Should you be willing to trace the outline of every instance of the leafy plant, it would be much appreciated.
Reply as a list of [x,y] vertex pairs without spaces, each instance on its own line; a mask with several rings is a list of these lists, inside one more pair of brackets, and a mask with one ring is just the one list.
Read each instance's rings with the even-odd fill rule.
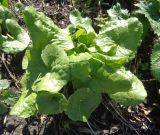
[[14,54],[24,50],[29,44],[30,40],[29,35],[24,31],[26,30],[22,29],[20,25],[18,24],[13,15],[9,9],[1,5],[0,6],[0,49],[5,52],[8,53]]
[[146,19],[143,20],[144,26],[145,29],[147,23],[149,22],[151,28],[158,37],[158,39],[156,39],[153,49],[151,57],[151,71],[154,77],[158,80],[160,80],[160,69],[159,65],[160,61],[159,58],[160,60],[160,54],[159,56],[160,50],[160,10],[159,12],[160,6],[160,1],[158,0],[149,0],[145,1],[142,1],[139,3],[135,5],[140,9],[136,10],[137,15],[138,14],[142,14],[141,15],[140,17],[144,16]]
[[[75,10],[71,12],[70,17],[71,24],[65,29],[61,29],[53,23],[51,19],[47,17],[42,13],[38,12],[33,7],[26,7],[23,12],[24,19],[30,33],[32,44],[27,50],[24,57],[22,65],[26,71],[21,81],[22,89],[22,94],[19,100],[12,109],[10,113],[12,115],[17,115],[26,118],[37,113],[44,114],[56,114],[64,111],[73,121],[85,121],[97,107],[101,101],[101,94],[106,93],[113,99],[118,102],[125,105],[135,105],[143,101],[146,96],[146,92],[140,80],[129,71],[125,69],[124,65],[134,58],[138,47],[141,41],[142,30],[142,24],[135,17],[127,19],[109,21],[105,23],[98,33],[94,31],[91,20],[88,18],[82,18],[82,17],[79,11]],[[73,87],[73,94],[68,95],[66,91],[66,87],[69,82]],[[67,89],[67,91],[72,91],[71,89]]]
[[[147,0],[143,1],[139,1],[141,2],[135,5],[138,7],[138,10],[136,10],[136,13],[140,14],[146,17],[149,22],[152,29],[159,37],[160,35],[160,10],[159,12],[160,6],[160,1],[158,0]],[[144,20],[146,21],[145,18]]]
[[8,111],[8,108],[13,106],[17,101],[18,100],[18,96],[13,92],[10,90],[9,89],[10,84],[7,79],[2,79],[1,74],[0,75],[0,109],[1,107],[0,112],[0,114],[2,114]]

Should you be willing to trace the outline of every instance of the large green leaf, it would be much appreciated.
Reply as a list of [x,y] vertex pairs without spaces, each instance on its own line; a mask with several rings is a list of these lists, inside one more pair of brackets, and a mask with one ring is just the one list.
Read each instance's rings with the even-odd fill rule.
[[[69,61],[67,62],[66,60],[67,56],[63,58],[63,54],[61,52],[62,56],[62,60],[60,55],[59,57],[58,57],[54,60],[61,62],[59,63],[63,63],[61,65],[57,63],[56,65],[55,62],[51,62],[52,64],[54,63],[54,65],[52,67],[52,72],[46,74],[44,77],[37,79],[37,81],[33,84],[32,89],[35,91],[48,91],[54,93],[60,91],[69,81],[73,80],[78,79],[82,81],[84,81],[89,78],[88,77],[90,72],[90,66],[87,60],[90,58],[85,56],[85,54],[80,54],[76,57],[75,55],[69,57]],[[64,64],[63,62],[64,60]],[[58,54],[58,51],[57,52]]]
[[22,117],[27,118],[33,115],[37,112],[36,104],[36,100],[37,94],[32,92],[31,91],[31,84],[34,82],[29,82],[29,77],[31,76],[27,73],[25,73],[22,77],[21,81],[22,89],[21,88],[22,92],[21,95],[19,99],[15,105],[11,108],[10,115],[14,115]]
[[156,41],[156,43],[154,45],[154,46],[151,57],[151,70],[154,77],[158,80],[160,80],[160,40]]
[[83,89],[79,89],[76,91],[69,97],[67,110],[66,111],[66,115],[67,113],[68,117],[75,121],[83,121],[85,117],[88,118],[89,118],[92,112],[97,108],[101,101],[101,94],[96,93],[87,88],[81,88]]
[[34,83],[38,81],[37,80],[45,76],[49,71],[47,67],[45,67],[45,65],[42,60],[41,57],[41,51],[36,50],[32,49],[26,55],[28,62],[27,71],[26,69],[27,83],[26,82],[27,86],[26,86],[28,90],[29,90],[33,89],[31,88]]
[[90,71],[91,71],[89,62],[87,61],[81,61],[79,62],[70,64],[70,71],[71,79],[73,80],[78,79],[82,81],[86,81],[88,79]]
[[61,113],[65,110],[67,105],[67,101],[64,95],[59,93],[55,93],[55,94],[47,92],[40,92],[37,97],[37,105],[38,109],[41,114],[54,114]]
[[30,33],[33,43],[33,47],[41,50],[42,49],[48,44],[55,43],[53,44],[61,45],[65,48],[73,48],[73,44],[66,30],[63,30],[61,29],[53,23],[53,21],[42,13],[41,12],[37,12],[33,7],[26,7],[24,11],[23,10],[24,18],[24,19]]
[[150,23],[152,29],[159,37],[160,35],[160,10],[159,12],[160,6],[160,1],[158,0],[147,0],[143,1],[139,1],[141,2],[135,5],[138,7],[138,10],[136,10],[136,13],[144,15],[148,20]]
[[115,93],[121,91],[128,91],[131,87],[132,83],[131,81],[131,77],[130,79],[123,68],[121,69],[117,68],[113,68],[103,65],[105,66],[102,66],[98,69],[97,70],[96,75],[95,73],[93,77],[92,75],[92,79],[87,82],[89,88],[95,91],[96,92],[105,93],[112,94],[110,93]]
[[99,60],[109,66],[114,67],[119,67],[125,64],[127,61],[126,57],[129,58],[127,56],[123,57],[125,56],[108,56],[101,53],[93,53],[92,56],[93,54],[93,58],[95,58]]
[[129,56],[130,59],[132,59],[137,50],[137,47],[140,45],[143,28],[141,23],[140,22],[137,18],[130,18],[126,20],[117,20],[106,22],[106,23],[102,28],[100,31],[100,35],[106,35],[102,37],[106,38],[105,37],[105,36],[111,38],[119,47],[117,48],[116,55],[119,56]]
[[44,50],[43,50],[41,55],[42,59],[45,64],[45,65],[51,69],[53,69],[51,68],[57,65],[60,65],[64,66],[63,65],[68,63],[69,61],[69,60],[66,53],[65,52],[63,48],[58,46],[55,44],[50,44],[52,45],[47,45]]
[[44,76],[48,71],[48,70],[45,66],[41,58],[41,54],[40,51],[32,49],[31,49],[27,51],[29,53],[26,53],[25,58],[26,59],[25,62],[27,61],[26,67],[24,68],[27,68],[26,72],[23,76],[21,81],[22,89],[22,93],[20,99],[18,101],[11,110],[10,114],[13,115],[18,115],[18,116],[26,118],[33,115],[37,112],[36,104],[36,100],[37,94],[35,93],[33,93],[32,88],[33,84],[40,78]]
[[122,46],[118,44],[114,41],[109,38],[107,34],[108,33],[101,33],[103,34],[99,34],[96,39],[96,49],[97,49],[99,53],[107,55],[105,57],[109,60],[113,62],[115,61],[117,64],[117,61],[120,65],[120,63],[122,64],[126,63],[131,59],[132,59],[134,54],[136,51],[133,52],[133,51]]
[[52,38],[54,38],[57,33],[59,32],[59,28],[55,25],[54,24],[51,19],[47,17],[42,13],[38,12],[32,7],[26,7],[24,11],[23,10],[24,18],[24,19],[30,33],[32,39],[33,45],[35,48],[39,48],[41,49],[46,45],[51,42]]
[[43,77],[39,79],[33,84],[32,89],[34,91],[48,91],[52,93],[56,93],[62,89],[67,83],[69,79],[68,78],[68,73],[64,71],[61,71],[61,73],[56,72],[50,73],[48,73]]
[[59,46],[65,49],[65,50],[69,50],[74,48],[73,42],[71,37],[70,34],[67,29],[60,29],[59,32],[55,37],[55,39],[54,37],[51,41],[51,43]]
[[70,59],[69,63],[70,61],[69,66],[69,72],[71,79],[72,80],[79,79],[77,80],[85,81],[87,80],[91,71],[89,62],[88,61],[90,58],[91,60],[91,55],[88,53],[81,53],[76,55],[72,55],[68,58]]
[[138,104],[144,101],[147,95],[147,94],[143,85],[141,81],[135,76],[130,72],[128,71],[126,72],[126,76],[129,76],[127,77],[131,79],[132,86],[131,84],[130,90],[129,88],[128,91],[120,91],[116,93],[112,94],[109,94],[111,98],[115,100],[117,102],[121,104],[129,106],[133,106]]

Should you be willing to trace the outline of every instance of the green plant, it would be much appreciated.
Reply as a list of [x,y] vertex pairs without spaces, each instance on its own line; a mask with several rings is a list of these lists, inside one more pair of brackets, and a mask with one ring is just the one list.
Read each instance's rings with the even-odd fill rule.
[[[147,26],[149,28],[157,35],[157,38],[154,44],[154,45],[151,57],[151,71],[154,77],[158,80],[160,80],[160,65],[159,67],[160,61],[160,30],[160,1],[158,0],[149,0],[145,1],[141,1],[140,3],[136,4],[136,5],[139,9],[134,12],[139,15],[140,14],[139,18],[140,17],[141,18],[142,17],[146,19],[143,19],[144,28],[146,29],[146,23],[148,25],[149,22],[150,27]],[[148,31],[146,31],[147,33],[148,35]]]
[[0,2],[3,6],[8,7],[9,3],[8,0],[0,0]]
[[1,91],[8,88],[9,87],[9,83],[6,79],[2,79],[1,73],[0,75],[0,91]]
[[9,9],[1,5],[0,6],[0,49],[6,53],[15,54],[19,52],[24,50],[29,44],[30,40],[29,36],[22,27],[18,24],[13,15]]
[[13,105],[17,100],[18,97],[15,95],[17,94],[15,94],[9,90],[8,90],[10,85],[7,79],[2,79],[1,74],[0,75],[0,109],[1,107],[0,112],[0,114],[2,114],[8,111],[8,107],[7,105],[13,106]]
[[[47,17],[42,13],[38,12],[33,7],[26,7],[23,12],[24,19],[30,33],[32,41],[32,45],[27,49],[22,63],[23,67],[26,71],[21,81],[22,89],[22,94],[19,100],[12,109],[10,113],[12,115],[17,115],[26,118],[37,113],[44,114],[56,114],[64,111],[73,121],[85,121],[97,107],[101,101],[101,94],[106,93],[114,100],[125,105],[135,105],[143,101],[146,96],[146,92],[140,80],[129,71],[125,69],[124,65],[134,58],[138,47],[141,41],[142,29],[142,24],[135,17],[127,19],[113,20],[106,22],[97,34],[94,30],[90,18],[82,18],[80,12],[76,10],[71,12],[70,17],[71,24],[65,29],[61,29],[54,24],[51,19]],[[67,87],[68,83],[72,85],[73,89]],[[67,91],[73,91],[73,94],[69,95]]]

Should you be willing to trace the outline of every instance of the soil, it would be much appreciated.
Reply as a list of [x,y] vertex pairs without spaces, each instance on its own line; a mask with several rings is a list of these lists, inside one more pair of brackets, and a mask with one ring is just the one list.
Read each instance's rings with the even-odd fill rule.
[[[160,135],[160,95],[159,93],[160,83],[155,80],[152,76],[149,69],[150,65],[150,59],[151,51],[153,47],[153,43],[155,36],[152,31],[144,41],[138,51],[137,57],[131,63],[126,66],[141,79],[149,95],[145,102],[135,107],[126,107],[114,103],[109,99],[107,95],[103,95],[103,100],[101,104],[92,115],[87,123],[79,122],[74,122],[67,118],[68,117],[64,114],[45,116],[36,116],[26,119],[21,118],[13,116],[10,116],[6,113],[0,116],[0,135]],[[22,4],[35,6],[38,10],[43,12],[53,20],[55,24],[56,24],[62,28],[65,28],[69,23],[69,12],[74,8],[70,1],[64,0],[21,0]],[[2,74],[3,78],[7,78],[11,82],[11,86],[14,91],[18,94],[20,93],[19,87],[19,81],[24,71],[21,68],[21,63],[24,53],[19,54],[15,56],[11,55],[7,55],[0,52],[0,53],[4,55],[5,61],[10,72],[8,72],[2,60],[1,54],[0,59],[0,70]],[[92,18],[93,18],[99,15],[106,16],[106,10],[118,1],[109,0],[107,5],[101,5],[100,7],[95,4],[92,9],[86,9],[85,12],[83,8],[77,7],[82,10],[83,14]],[[137,1],[129,1],[119,0],[123,7],[129,9],[130,12],[135,8],[133,4]],[[16,14],[19,23],[25,27],[23,21],[15,11],[14,9],[16,0],[10,0],[10,7]],[[142,65],[147,64],[148,68],[143,69]],[[13,75],[11,77],[10,73]]]

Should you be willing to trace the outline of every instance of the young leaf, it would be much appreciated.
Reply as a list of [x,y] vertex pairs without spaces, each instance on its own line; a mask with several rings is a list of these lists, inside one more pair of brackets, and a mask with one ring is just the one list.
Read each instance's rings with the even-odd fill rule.
[[97,48],[98,52],[103,53],[107,55],[115,55],[117,46],[118,46],[116,43],[104,34],[99,34],[96,38],[96,50]]
[[130,15],[128,10],[126,9],[122,9],[120,4],[118,2],[117,4],[113,6],[114,7],[108,10],[107,11],[108,14],[111,20],[115,20],[128,19]]
[[69,97],[67,110],[66,111],[66,115],[67,113],[68,117],[75,121],[83,121],[83,117],[89,118],[92,112],[97,108],[101,101],[101,94],[96,93],[92,91],[88,88],[81,88],[83,89],[79,89],[76,91]]
[[94,32],[94,30],[92,26],[92,23],[91,19],[90,19],[86,17],[87,18],[82,18],[81,13],[77,10],[73,10],[70,14],[69,19],[70,17],[71,24],[76,28],[80,28],[78,27],[83,28],[88,32],[86,33]]

